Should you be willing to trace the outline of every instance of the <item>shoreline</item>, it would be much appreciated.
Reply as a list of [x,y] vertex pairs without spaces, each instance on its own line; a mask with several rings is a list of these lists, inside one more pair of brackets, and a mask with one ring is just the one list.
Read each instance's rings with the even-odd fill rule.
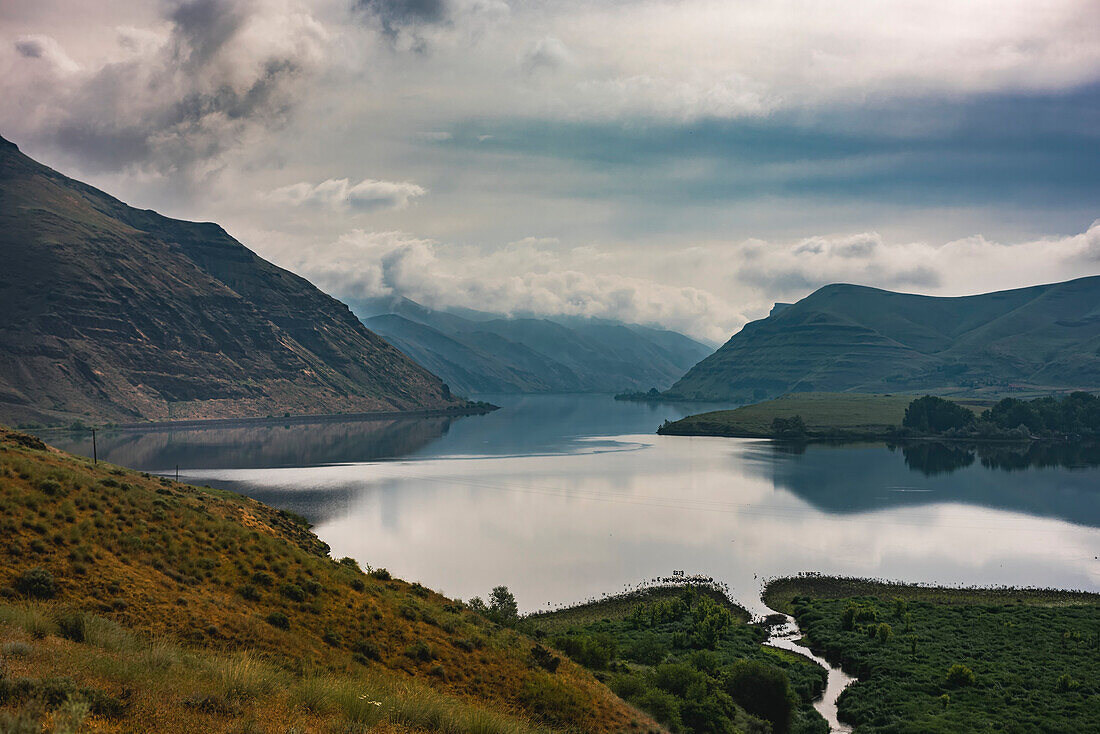
[[67,426],[63,427],[25,428],[17,429],[37,436],[79,433],[89,433],[93,428],[98,431],[145,432],[170,431],[184,429],[226,428],[292,424],[305,425],[318,423],[351,422],[389,419],[481,415],[498,410],[499,406],[486,403],[449,408],[423,409],[404,411],[378,411],[354,413],[308,414],[303,415],[197,419],[170,421],[154,421],[96,426],[77,429]]

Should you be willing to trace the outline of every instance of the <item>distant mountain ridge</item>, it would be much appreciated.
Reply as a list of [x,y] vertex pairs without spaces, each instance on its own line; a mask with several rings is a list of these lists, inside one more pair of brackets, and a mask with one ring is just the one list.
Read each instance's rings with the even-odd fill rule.
[[451,313],[429,309],[411,300],[398,297],[351,305],[365,316],[364,323],[420,363],[442,377],[457,393],[613,392],[667,386],[693,364],[711,352],[711,348],[676,332],[598,319],[504,318],[478,312]]
[[28,158],[13,144],[0,137],[0,252],[5,260],[0,279],[0,421],[65,423],[76,418],[123,421],[446,408],[461,404],[436,377],[365,328],[349,309],[302,278],[261,259],[215,224],[180,221],[129,206],[95,188],[66,177]]
[[966,390],[974,393],[1100,387],[1100,275],[1065,282],[963,297],[935,297],[898,293],[862,286],[837,284],[826,286],[794,304],[773,310],[768,317],[748,324],[716,352],[700,362],[663,394],[666,398],[759,401],[790,392],[898,392]]

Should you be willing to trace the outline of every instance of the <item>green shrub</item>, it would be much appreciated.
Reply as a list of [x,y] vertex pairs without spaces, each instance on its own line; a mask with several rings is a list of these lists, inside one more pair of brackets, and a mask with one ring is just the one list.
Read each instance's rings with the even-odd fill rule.
[[20,592],[30,597],[40,599],[50,599],[56,596],[58,592],[58,585],[52,574],[46,569],[37,567],[21,573],[15,580],[15,588]]
[[304,601],[306,595],[301,586],[291,583],[285,583],[280,586],[279,591],[285,598],[298,602]]
[[86,632],[85,618],[80,612],[64,614],[57,619],[57,625],[58,631],[61,636],[74,642],[81,643],[85,642]]
[[782,734],[788,731],[797,702],[791,689],[788,677],[782,670],[758,661],[743,660],[735,663],[731,666],[724,683],[725,691],[743,708],[751,714],[771,722],[776,734]]
[[258,601],[261,599],[261,595],[258,589],[253,584],[245,584],[237,588],[237,593],[243,598],[250,601]]
[[274,579],[269,573],[262,571],[257,571],[252,575],[251,579],[254,584],[267,588],[270,588],[274,583]]
[[287,630],[290,626],[290,621],[285,613],[276,611],[269,614],[266,618],[267,623],[277,628]]
[[356,655],[368,660],[381,660],[380,650],[375,642],[365,639],[361,639],[353,645],[353,650]]
[[950,685],[956,687],[963,687],[973,685],[976,681],[976,676],[970,668],[961,664],[954,664],[949,669],[946,676],[946,682]]
[[391,575],[386,568],[378,568],[374,569],[370,572],[370,576],[376,579],[386,581],[391,580]]
[[532,647],[530,652],[532,665],[543,669],[550,673],[555,673],[560,664],[561,659],[553,654],[543,646],[537,644]]
[[407,647],[404,651],[404,655],[416,660],[424,662],[429,662],[437,657],[427,643],[422,640],[418,640]]

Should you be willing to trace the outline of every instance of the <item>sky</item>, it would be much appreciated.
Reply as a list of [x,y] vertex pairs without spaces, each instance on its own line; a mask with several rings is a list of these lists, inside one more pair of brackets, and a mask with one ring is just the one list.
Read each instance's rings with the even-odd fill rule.
[[795,301],[828,282],[848,282],[933,295],[960,295],[1100,274],[1100,4],[1092,0],[833,0],[315,0],[5,0],[0,5],[0,134],[40,161],[136,205],[188,220],[216,221],[250,248],[345,300],[400,294],[436,308],[463,307],[508,314],[583,315],[663,326],[718,344],[779,301]]

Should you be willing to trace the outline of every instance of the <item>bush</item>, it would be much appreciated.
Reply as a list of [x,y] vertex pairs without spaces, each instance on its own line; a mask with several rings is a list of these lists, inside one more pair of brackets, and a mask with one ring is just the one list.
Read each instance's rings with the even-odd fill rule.
[[758,661],[742,660],[731,666],[724,683],[725,690],[739,705],[751,714],[770,721],[776,734],[788,732],[796,703],[787,675],[779,669]]
[[285,583],[280,586],[279,590],[282,595],[288,599],[298,602],[304,601],[306,595],[302,587],[292,583]]
[[285,613],[276,611],[269,614],[266,618],[267,623],[277,628],[285,630],[290,628],[290,620]]
[[543,669],[550,673],[555,673],[560,664],[561,659],[553,654],[543,646],[536,644],[531,649],[531,661],[532,665]]
[[24,572],[16,578],[14,586],[18,591],[30,597],[40,599],[50,599],[56,596],[58,592],[58,585],[52,574],[45,569],[38,567]]
[[368,660],[382,660],[382,653],[379,653],[378,648],[370,639],[361,639],[351,647],[356,655],[362,656]]
[[259,590],[254,586],[250,584],[244,584],[237,589],[237,593],[243,598],[250,601],[259,601],[261,597]]
[[796,415],[789,418],[775,417],[771,424],[771,432],[773,436],[785,438],[794,438],[805,437],[808,433],[807,427],[801,415]]
[[419,640],[410,645],[404,650],[404,654],[412,659],[427,662],[437,657],[426,642]]
[[252,576],[252,582],[257,585],[267,588],[270,588],[274,583],[274,577],[269,573],[262,571],[257,571]]
[[83,615],[78,612],[74,613],[65,614],[58,618],[57,624],[59,635],[74,642],[81,643],[85,641],[86,634],[85,619]]
[[361,572],[361,569],[358,563],[354,558],[350,557],[343,557],[337,562],[341,565],[358,572]]
[[912,401],[906,409],[902,426],[925,433],[942,433],[952,429],[961,429],[971,425],[976,421],[974,414],[962,405],[937,397],[927,395]]
[[386,581],[391,580],[392,577],[388,570],[384,568],[373,569],[369,575],[376,579]]
[[961,664],[954,664],[948,671],[946,677],[946,682],[950,685],[956,687],[963,687],[973,685],[976,681],[976,676],[970,668]]

